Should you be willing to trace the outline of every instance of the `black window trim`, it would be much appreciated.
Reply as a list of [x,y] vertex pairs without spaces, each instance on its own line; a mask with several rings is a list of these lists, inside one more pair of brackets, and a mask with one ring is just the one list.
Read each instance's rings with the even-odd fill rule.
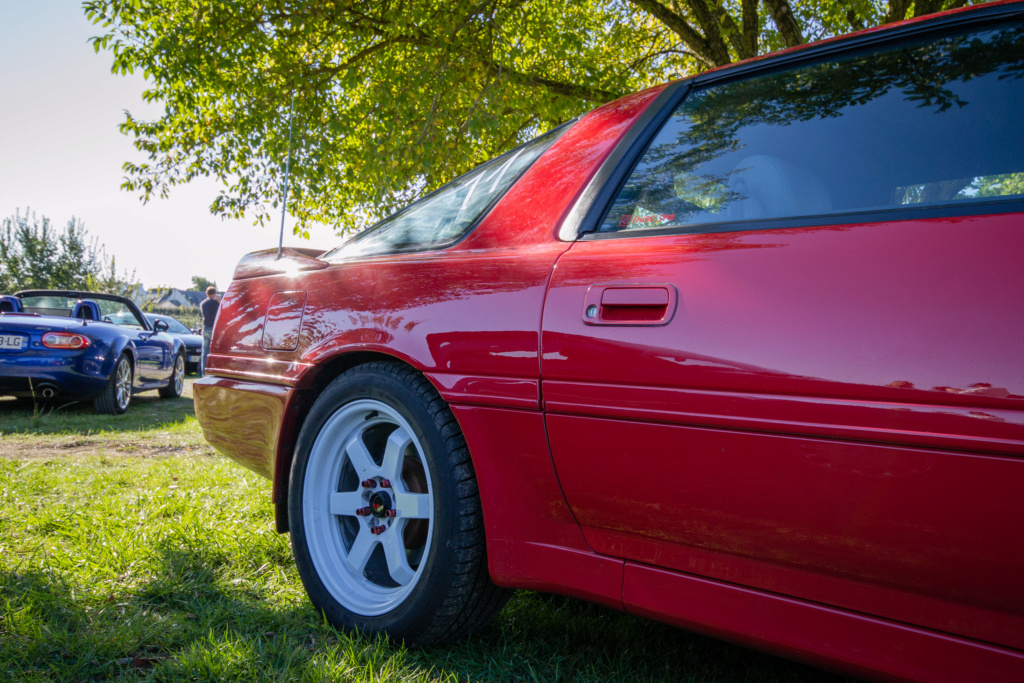
[[690,81],[678,81],[668,85],[649,105],[608,156],[588,183],[560,227],[558,235],[561,241],[571,242],[587,232],[594,230],[600,218],[594,219],[595,207],[604,208],[608,206],[649,145],[670,115],[685,98],[691,88]]
[[776,218],[710,223],[699,223],[667,227],[588,233],[580,236],[580,241],[590,241],[676,235],[680,237],[735,232],[749,232],[811,227],[825,227],[918,220],[1024,213],[1024,199],[1018,198],[986,200],[967,200],[941,205],[890,207],[882,209]]
[[790,51],[700,74],[669,84],[649,106],[602,164],[568,214],[559,231],[559,240],[566,241],[625,238],[662,235],[680,235],[836,225],[909,219],[1009,213],[1024,207],[1024,200],[1014,199],[960,203],[938,206],[895,208],[747,221],[698,224],[597,233],[597,228],[620,190],[665,122],[693,89],[790,69],[830,57],[851,56],[859,52],[873,52],[878,46],[945,33],[969,31],[1024,15],[1024,2],[1010,4],[977,6],[967,10],[890,29],[884,28],[849,38],[840,37],[809,48]]

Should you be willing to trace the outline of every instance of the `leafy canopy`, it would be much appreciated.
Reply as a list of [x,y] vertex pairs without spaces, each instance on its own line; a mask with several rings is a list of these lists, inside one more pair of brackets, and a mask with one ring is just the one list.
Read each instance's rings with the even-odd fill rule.
[[192,289],[195,291],[205,292],[208,287],[212,286],[216,287],[216,283],[201,276],[191,276]]
[[966,0],[808,0],[792,7],[782,0],[384,0],[372,3],[338,0],[88,0],[85,13],[103,29],[93,47],[111,52],[115,73],[143,72],[151,85],[144,98],[164,105],[163,116],[147,121],[128,113],[121,127],[147,159],[141,163],[126,163],[124,188],[150,198],[199,176],[211,176],[224,183],[211,211],[238,219],[247,213],[264,222],[280,201],[288,156],[289,122],[293,125],[288,204],[300,234],[313,220],[334,225],[339,233],[361,227],[523,141],[611,99],[668,79],[811,40],[965,4]]

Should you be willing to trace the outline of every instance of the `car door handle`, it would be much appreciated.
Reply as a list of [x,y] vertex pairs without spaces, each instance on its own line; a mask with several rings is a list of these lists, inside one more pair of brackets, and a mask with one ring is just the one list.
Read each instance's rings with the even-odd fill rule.
[[629,307],[654,307],[667,308],[669,301],[669,291],[664,287],[609,287],[603,291],[601,298],[601,306],[606,307],[624,306]]
[[584,304],[583,323],[590,325],[666,325],[674,315],[678,298],[676,288],[669,284],[648,284],[619,284],[593,285],[588,289]]

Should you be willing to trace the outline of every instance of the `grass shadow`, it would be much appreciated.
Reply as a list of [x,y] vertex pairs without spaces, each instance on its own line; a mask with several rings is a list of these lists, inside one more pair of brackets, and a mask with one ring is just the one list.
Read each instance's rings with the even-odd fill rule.
[[60,400],[34,403],[30,400],[7,398],[0,399],[0,434],[73,435],[95,434],[105,432],[162,430],[180,428],[195,417],[191,391],[191,381],[186,381],[186,389],[179,399],[162,399],[155,390],[133,395],[128,411],[123,415],[106,415],[97,413],[91,400],[76,401]]
[[257,587],[226,579],[229,558],[213,547],[177,547],[168,543],[158,548],[150,579],[122,593],[75,597],[74,587],[44,573],[0,574],[0,605],[7,605],[0,623],[6,654],[0,648],[0,662],[6,662],[8,678],[29,680],[43,673],[43,664],[64,680],[226,680],[467,681],[715,681],[814,682],[847,680],[824,671],[575,600],[519,591],[493,622],[471,638],[447,647],[411,649],[381,637],[370,637],[334,630],[310,604],[270,605]]

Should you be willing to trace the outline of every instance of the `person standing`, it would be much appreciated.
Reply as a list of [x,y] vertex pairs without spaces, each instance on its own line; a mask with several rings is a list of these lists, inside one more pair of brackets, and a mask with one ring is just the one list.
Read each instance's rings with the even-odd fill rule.
[[215,286],[209,286],[206,290],[207,297],[200,305],[200,309],[202,320],[202,333],[203,339],[202,354],[199,372],[200,376],[205,375],[206,362],[209,354],[213,329],[216,318],[219,308],[219,302],[217,298],[217,292]]

